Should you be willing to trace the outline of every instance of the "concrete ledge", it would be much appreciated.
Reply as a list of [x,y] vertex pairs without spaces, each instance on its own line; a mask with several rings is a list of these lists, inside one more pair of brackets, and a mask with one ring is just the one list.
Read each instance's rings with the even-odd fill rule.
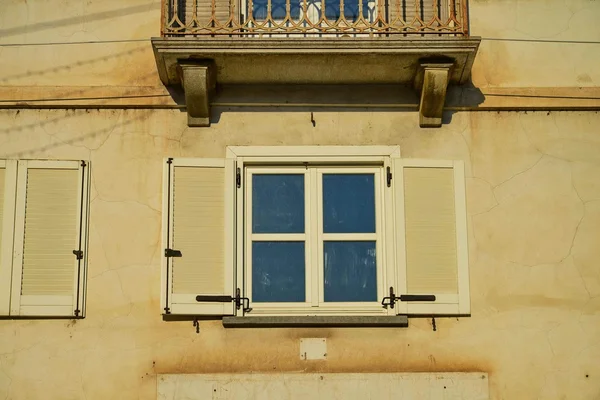
[[420,60],[424,58],[447,58],[453,60],[454,66],[448,82],[462,84],[468,82],[472,66],[480,41],[478,37],[462,38],[451,37],[439,38],[282,38],[200,38],[153,38],[152,42],[160,78],[164,85],[180,85],[180,80],[177,71],[179,61],[194,59],[213,60],[216,66],[217,82],[223,84],[412,84],[420,66]]
[[300,327],[408,327],[408,318],[405,316],[285,316],[279,317],[267,316],[259,317],[223,317],[222,323],[225,328],[235,328]]

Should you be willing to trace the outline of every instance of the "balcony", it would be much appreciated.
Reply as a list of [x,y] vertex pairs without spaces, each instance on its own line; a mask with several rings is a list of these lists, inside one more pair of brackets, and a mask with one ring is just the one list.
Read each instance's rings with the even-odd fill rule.
[[420,126],[440,126],[447,85],[462,84],[469,80],[471,67],[481,39],[469,37],[466,0],[164,0],[161,37],[152,39],[161,81],[167,86],[180,85],[184,88],[189,126],[208,126],[210,122],[210,104],[217,85],[257,84],[262,85],[368,85],[396,84],[414,87],[420,95]]

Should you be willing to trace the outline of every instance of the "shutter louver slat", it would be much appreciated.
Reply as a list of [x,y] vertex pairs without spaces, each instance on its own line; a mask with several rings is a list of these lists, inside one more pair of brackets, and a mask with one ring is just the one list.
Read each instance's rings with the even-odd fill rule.
[[458,294],[457,269],[456,229],[454,177],[454,171],[450,168],[404,168],[404,175],[406,242],[407,282],[407,289],[410,294],[426,294],[430,293],[449,294]]
[[173,258],[173,294],[206,293],[222,293],[224,284],[224,243],[223,239],[224,225],[224,168],[209,168],[175,167],[174,173],[173,204],[173,247],[181,252],[183,257]]
[[25,211],[25,228],[23,252],[23,263],[21,291],[21,295],[73,295],[73,280],[75,272],[74,256],[72,252],[76,247],[77,225],[79,216],[77,212],[77,194],[79,175],[78,171],[73,169],[27,169],[27,189]]

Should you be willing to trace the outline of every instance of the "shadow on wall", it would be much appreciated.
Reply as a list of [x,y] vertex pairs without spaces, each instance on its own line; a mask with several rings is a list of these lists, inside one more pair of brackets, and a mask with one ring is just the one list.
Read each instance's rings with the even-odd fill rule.
[[60,19],[52,21],[42,22],[0,30],[0,37],[4,38],[24,33],[28,33],[41,31],[66,26],[82,24],[94,21],[106,20],[154,10],[159,12],[160,8],[160,2],[154,1],[150,3],[113,10]]
[[[22,158],[38,156],[48,151],[64,146],[77,145],[81,146],[81,142],[100,136],[107,135],[119,128],[132,125],[150,117],[154,110],[142,110],[134,117],[130,117],[126,119],[121,115],[122,110],[114,110],[120,114],[116,120],[115,123],[106,128],[85,133],[85,134],[66,140],[62,140],[53,136],[54,140],[52,143],[39,147],[29,148],[10,153],[5,153],[0,151],[0,157],[5,158]],[[83,111],[89,113],[96,112],[94,108],[83,110],[65,110],[64,112],[68,114],[59,118],[32,124],[5,129],[2,134],[7,135],[16,134],[23,130],[54,123],[59,123],[63,120],[71,117],[80,116]],[[20,110],[15,111],[18,114]]]
[[[250,112],[358,112],[370,111],[374,112],[391,111],[416,112],[419,110],[419,94],[410,86],[394,84],[386,85],[224,85],[217,88],[217,92],[211,104],[211,123],[218,123],[222,113],[235,109]],[[478,107],[485,99],[483,93],[471,83],[462,86],[449,88],[446,100],[446,107],[457,109]],[[185,97],[181,87],[167,87],[174,101],[183,108],[185,104]],[[450,123],[453,114],[459,110],[445,111],[443,123]]]
[[[117,59],[126,57],[137,56],[145,52],[151,51],[149,45],[143,44],[145,45],[139,45],[129,50],[107,54],[101,57],[96,57],[74,62],[71,62],[50,68],[38,70],[29,70],[12,75],[0,76],[0,84],[5,85],[9,85],[13,81],[23,78],[28,78],[50,74],[61,73],[70,73],[77,68],[83,68],[105,62],[115,62]],[[151,74],[145,77],[157,77],[156,73]]]
[[453,86],[448,89],[445,106],[448,110],[443,113],[442,124],[449,124],[452,120],[453,115],[463,109],[469,109],[476,108],[485,101],[485,96],[479,88],[475,87],[471,81],[461,86]]
[[[51,99],[47,98],[41,99],[20,99],[20,101],[28,104],[22,109],[35,109],[35,103],[40,101],[61,100],[98,100],[94,105],[90,104],[88,108],[78,107],[78,109],[86,109],[93,110],[102,106],[116,99],[115,98],[105,97],[90,97],[87,93],[96,88],[85,88],[67,91],[61,94],[61,99]],[[0,141],[3,139],[2,136],[9,135],[13,133],[22,132],[38,127],[42,127],[53,124],[57,124],[66,119],[80,115],[77,113],[73,112],[68,114],[38,122],[24,125],[19,125],[15,127],[0,128]],[[119,98],[123,98],[129,96],[138,98],[145,97],[170,96],[161,94],[157,95],[139,95],[138,88],[132,87],[131,89],[121,92]],[[152,73],[142,76],[141,78],[148,76],[156,76]],[[65,108],[74,112],[75,108],[70,109]],[[5,102],[12,102],[15,100],[8,100]],[[117,106],[113,109],[119,109]],[[0,100],[0,104],[4,101]]]

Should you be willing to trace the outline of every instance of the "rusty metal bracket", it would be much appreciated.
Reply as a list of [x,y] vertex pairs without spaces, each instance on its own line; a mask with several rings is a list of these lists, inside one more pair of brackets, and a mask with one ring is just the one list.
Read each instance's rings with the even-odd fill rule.
[[393,286],[389,288],[389,296],[384,297],[381,303],[383,307],[388,308],[386,307],[394,308],[396,302],[400,301],[403,302],[411,302],[436,301],[436,295],[414,295],[406,294],[398,296],[395,295]]
[[238,310],[243,309],[244,312],[248,312],[251,311],[250,303],[250,299],[246,297],[241,297],[241,291],[238,287],[236,290],[236,296],[222,295],[196,295],[196,302],[221,302],[225,303],[230,302],[234,302]]

